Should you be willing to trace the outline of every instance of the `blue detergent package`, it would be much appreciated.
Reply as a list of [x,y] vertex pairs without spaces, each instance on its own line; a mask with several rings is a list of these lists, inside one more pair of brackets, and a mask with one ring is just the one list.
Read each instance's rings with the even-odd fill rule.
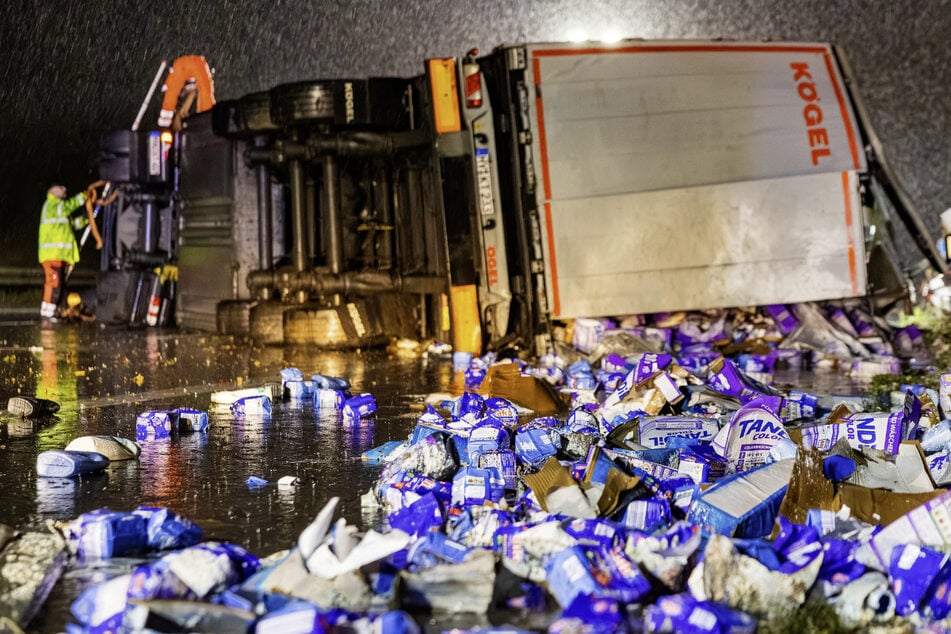
[[377,411],[377,402],[371,393],[363,393],[346,400],[343,407],[343,419],[345,423],[352,424],[360,423],[359,421],[373,417]]
[[557,449],[553,442],[549,431],[542,428],[532,428],[524,427],[515,434],[515,452],[519,460],[532,467],[538,467],[556,453]]
[[563,610],[561,616],[551,624],[548,630],[548,634],[574,634],[579,631],[588,634],[612,634],[622,630],[622,618],[619,602],[612,598],[578,595],[573,602]]
[[601,547],[608,549],[617,547],[623,543],[622,531],[620,526],[615,523],[605,519],[574,519],[563,521],[562,530],[577,540],[578,546]]
[[323,617],[323,611],[317,606],[310,602],[298,599],[290,602],[278,609],[270,611],[259,619],[255,625],[254,634],[285,634],[290,633],[323,634],[329,630],[324,628]]
[[311,381],[303,380],[293,380],[284,382],[283,395],[284,399],[292,402],[299,403],[307,399],[313,399],[315,390]]
[[177,425],[173,427],[172,415],[166,411],[149,411],[138,414],[136,422],[136,439],[140,441],[168,439],[174,431],[177,431]]
[[344,391],[348,390],[351,387],[349,381],[340,377],[335,377],[318,374],[314,374],[310,377],[315,389],[332,389]]
[[625,508],[622,520],[623,526],[647,532],[652,532],[656,529],[667,525],[672,521],[671,506],[668,500],[661,498],[632,500]]
[[598,420],[594,413],[590,410],[593,408],[587,406],[584,406],[573,409],[566,419],[566,426],[568,430],[573,433],[595,433],[599,432]]
[[466,391],[459,398],[452,401],[451,408],[451,413],[453,421],[463,420],[474,422],[483,417],[485,406],[484,399],[479,395],[475,393]]
[[487,501],[498,502],[504,495],[505,483],[502,474],[495,468],[487,468],[483,469],[470,466],[459,468],[452,482],[452,503],[461,505],[472,504],[482,504]]
[[792,574],[802,569],[823,555],[823,549],[818,530],[811,526],[791,523],[784,515],[777,518],[781,529],[773,542],[773,549],[779,554],[782,561],[779,571],[785,574]]
[[146,521],[147,543],[152,550],[167,550],[183,548],[197,544],[203,539],[203,533],[201,529],[189,520],[165,508],[157,508],[141,506],[132,512],[140,516]]
[[467,454],[470,462],[475,461],[477,455],[481,453],[490,452],[494,452],[510,448],[511,439],[508,432],[500,426],[494,425],[490,423],[477,426],[470,431],[467,444]]
[[120,631],[126,606],[126,599],[131,579],[131,574],[124,574],[99,584],[95,584],[83,591],[77,599],[71,604],[70,612],[79,624],[84,627],[81,631],[91,634],[106,634]]
[[145,519],[141,516],[133,513],[114,512],[107,509],[102,509],[81,515],[67,524],[64,533],[70,547],[81,561],[127,556],[144,552],[147,548],[148,538]]
[[501,423],[506,429],[513,429],[518,425],[519,419],[519,415],[517,409],[513,403],[506,399],[498,397],[492,397],[484,400],[485,408],[485,416]]
[[927,593],[946,562],[947,555],[928,548],[923,548],[913,544],[898,545],[892,550],[889,571],[896,602],[896,614],[903,616],[909,615],[916,611],[926,598]]
[[404,531],[412,536],[416,537],[441,528],[444,522],[443,510],[434,493],[425,493],[412,503],[390,514],[387,519],[392,528]]
[[478,389],[484,380],[486,375],[486,369],[481,367],[468,367],[464,373],[464,381],[466,389]]
[[561,551],[550,558],[545,567],[547,574],[548,589],[562,607],[568,607],[578,595],[589,595],[597,597],[607,597],[626,602],[635,602],[651,590],[651,584],[640,571],[636,564],[627,559],[624,554],[615,549],[587,548],[576,546]]
[[518,484],[518,478],[516,470],[516,456],[514,451],[510,450],[502,450],[498,451],[479,453],[475,466],[482,468],[496,468],[502,475],[506,490],[515,491]]
[[246,481],[247,486],[252,489],[260,488],[268,485],[269,483],[267,480],[256,476],[250,476]]
[[237,399],[231,406],[231,411],[236,418],[257,417],[270,418],[272,410],[271,399],[265,395],[256,395]]
[[207,412],[201,410],[190,408],[177,408],[171,412],[177,417],[179,430],[185,432],[195,432],[199,433],[206,432],[208,428],[208,417]]
[[866,566],[855,560],[855,552],[860,543],[847,540],[831,538],[825,538],[823,542],[823,561],[818,575],[819,579],[837,586],[842,586],[861,577],[866,571]]
[[673,632],[680,634],[754,634],[757,628],[755,619],[751,616],[718,603],[710,601],[699,601],[687,593],[660,597],[656,603],[646,608],[644,624],[646,632],[654,633]]
[[318,388],[314,390],[314,409],[323,412],[341,411],[348,397],[347,392],[343,390],[334,388]]
[[424,535],[419,539],[413,542],[408,552],[408,568],[412,571],[422,570],[443,564],[457,564],[462,563],[469,552],[473,549],[449,538],[446,534],[438,532],[432,532]]

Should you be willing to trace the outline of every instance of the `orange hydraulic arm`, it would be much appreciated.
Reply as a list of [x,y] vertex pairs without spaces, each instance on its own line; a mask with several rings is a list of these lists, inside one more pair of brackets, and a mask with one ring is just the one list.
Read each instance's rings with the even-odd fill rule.
[[188,81],[194,81],[198,94],[198,103],[196,112],[202,112],[210,109],[215,105],[214,86],[211,70],[204,57],[199,55],[190,55],[177,58],[169,69],[167,77],[162,89],[164,95],[158,123],[159,127],[168,128],[171,124],[177,108],[179,96]]

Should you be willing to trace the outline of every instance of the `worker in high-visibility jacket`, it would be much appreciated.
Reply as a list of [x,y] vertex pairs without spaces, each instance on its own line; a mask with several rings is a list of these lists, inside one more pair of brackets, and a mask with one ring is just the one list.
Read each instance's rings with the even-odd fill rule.
[[67,198],[66,186],[55,184],[49,188],[41,213],[39,232],[39,243],[38,258],[44,270],[44,287],[40,315],[45,320],[55,320],[60,303],[65,295],[64,290],[66,279],[73,266],[79,261],[80,255],[79,248],[74,231],[84,228],[89,222],[85,214],[81,213],[88,198],[94,199],[96,195],[96,187],[103,185],[104,181],[98,181],[89,186],[86,191]]

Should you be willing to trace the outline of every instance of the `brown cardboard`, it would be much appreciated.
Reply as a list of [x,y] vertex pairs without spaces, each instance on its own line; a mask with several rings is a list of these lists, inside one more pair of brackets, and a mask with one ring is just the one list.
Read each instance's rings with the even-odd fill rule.
[[507,399],[542,416],[553,415],[566,408],[566,404],[548,383],[535,377],[521,375],[517,365],[513,363],[504,363],[490,366],[479,390],[479,394],[488,397],[498,397]]
[[853,516],[868,523],[885,526],[922,504],[945,492],[942,488],[926,493],[899,493],[882,489],[876,489],[844,483],[836,485],[826,478],[823,471],[823,454],[815,450],[799,449],[786,494],[778,512],[794,523],[805,523],[808,509],[819,509],[839,511],[843,505],[848,506]]
[[823,469],[823,454],[815,450],[808,450],[799,448],[785,496],[778,513],[796,524],[805,524],[808,510],[812,508],[834,510],[839,509],[834,484],[825,477]]
[[552,457],[546,461],[541,470],[533,474],[523,476],[523,480],[533,491],[543,510],[548,511],[547,504],[547,497],[549,493],[560,488],[572,486],[577,487],[577,482],[572,478],[568,469],[560,464],[556,458]]
[[[622,496],[626,492],[636,487],[641,482],[639,477],[627,474],[619,467],[610,470],[598,502],[599,516],[608,516],[616,510]],[[595,447],[589,452],[588,463],[589,467],[585,472],[584,484],[590,484],[592,472],[591,466],[596,462],[601,452],[600,447]]]

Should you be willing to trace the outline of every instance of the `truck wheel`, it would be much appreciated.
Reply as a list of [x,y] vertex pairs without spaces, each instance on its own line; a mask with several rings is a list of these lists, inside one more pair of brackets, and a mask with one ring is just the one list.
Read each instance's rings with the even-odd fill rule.
[[292,345],[314,346],[322,348],[341,348],[354,347],[355,342],[350,340],[336,308],[309,307],[290,310],[283,315],[283,340],[285,344]]
[[271,116],[271,99],[268,92],[264,91],[245,95],[239,100],[238,107],[240,124],[245,131],[266,131],[278,129]]
[[219,302],[216,315],[216,324],[218,333],[222,335],[230,335],[242,337],[248,337],[250,333],[250,312],[254,305],[254,302],[242,300],[227,300]]
[[249,314],[249,334],[255,344],[270,345],[283,343],[283,315],[285,311],[291,310],[293,306],[277,302],[260,302],[251,308]]
[[308,81],[279,85],[270,90],[271,108],[271,113],[275,122],[282,127],[307,122],[332,122],[334,118],[334,98],[330,82]]

